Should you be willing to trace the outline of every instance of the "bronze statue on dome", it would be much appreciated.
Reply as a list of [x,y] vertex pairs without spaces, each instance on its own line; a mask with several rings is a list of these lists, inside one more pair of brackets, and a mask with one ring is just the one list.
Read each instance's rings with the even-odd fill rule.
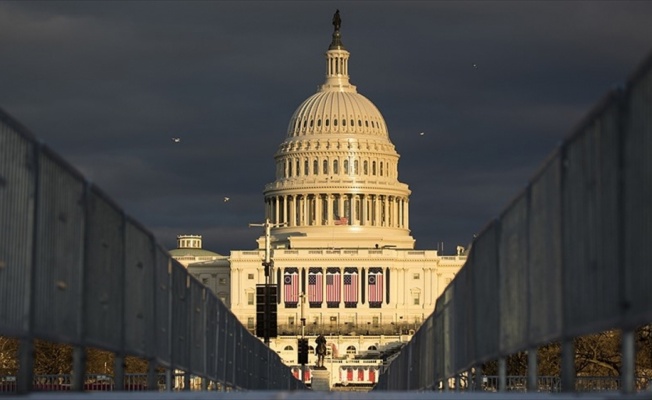
[[339,9],[337,9],[333,17],[332,23],[335,31],[339,31],[339,30],[341,26],[341,20],[339,12]]

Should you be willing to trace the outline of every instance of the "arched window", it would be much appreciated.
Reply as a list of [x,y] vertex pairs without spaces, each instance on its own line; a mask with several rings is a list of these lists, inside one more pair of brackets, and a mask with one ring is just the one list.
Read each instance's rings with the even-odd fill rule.
[[290,345],[286,346],[285,346],[284,350],[287,351],[292,351],[294,350],[292,346]]
[[326,119],[325,122],[325,126],[328,127],[329,125],[329,119]]
[[349,174],[349,161],[345,159],[343,162],[343,173],[345,174]]
[[379,164],[379,170],[380,168],[379,175],[382,176],[383,176],[383,164],[385,164],[381,161]]
[[367,350],[370,351],[377,351],[377,347],[373,345],[372,345],[370,346],[369,346]]
[[320,127],[321,127],[321,119],[318,119],[317,122],[317,126]]
[[364,175],[368,175],[368,161],[366,160],[364,161],[363,162],[363,173]]
[[333,125],[336,126],[337,126],[337,121],[339,120],[335,119],[334,118]]
[[314,175],[318,175],[318,160],[316,159],[314,160],[313,161],[313,173]]
[[359,173],[359,164],[358,160],[354,160],[354,168],[353,173],[354,175],[358,175]]
[[309,173],[309,160],[306,158],[304,161],[304,175],[308,175]]
[[290,160],[288,163],[288,173],[287,177],[292,177],[293,173],[293,164]]
[[295,173],[297,177],[298,176],[300,175],[300,160],[298,159],[296,159],[296,169]]
[[353,345],[347,347],[346,352],[348,354],[356,354],[357,351],[356,350],[355,346],[351,346]]
[[333,173],[335,174],[339,174],[339,169],[338,160],[334,160],[333,163]]
[[323,160],[323,167],[322,171],[324,175],[327,175],[328,173],[328,160]]
[[372,164],[372,175],[376,176],[376,161],[373,161]]

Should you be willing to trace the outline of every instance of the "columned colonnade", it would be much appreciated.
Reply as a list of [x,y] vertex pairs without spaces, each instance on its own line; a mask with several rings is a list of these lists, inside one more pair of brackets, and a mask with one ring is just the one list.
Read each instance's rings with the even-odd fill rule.
[[285,224],[290,227],[298,226],[355,225],[400,228],[407,229],[409,218],[408,198],[403,196],[368,194],[341,194],[293,194],[270,196],[266,197],[266,217],[276,224]]

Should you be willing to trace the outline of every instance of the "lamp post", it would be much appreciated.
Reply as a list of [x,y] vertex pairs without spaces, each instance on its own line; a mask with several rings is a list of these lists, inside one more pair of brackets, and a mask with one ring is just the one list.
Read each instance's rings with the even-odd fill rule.
[[[300,311],[301,315],[300,319],[301,321],[301,340],[303,341],[305,338],[305,324],[306,320],[304,316],[304,311],[305,293],[303,292],[302,291],[300,295],[301,307]],[[305,384],[305,374],[306,364],[302,362],[301,365],[301,382]]]
[[270,342],[269,333],[270,328],[269,303],[269,284],[271,269],[273,262],[271,259],[271,228],[276,227],[283,226],[287,223],[271,223],[268,217],[263,224],[254,224],[250,223],[249,227],[265,227],[265,257],[262,263],[264,268],[265,278],[264,314],[265,315],[264,324],[264,343],[269,346]]

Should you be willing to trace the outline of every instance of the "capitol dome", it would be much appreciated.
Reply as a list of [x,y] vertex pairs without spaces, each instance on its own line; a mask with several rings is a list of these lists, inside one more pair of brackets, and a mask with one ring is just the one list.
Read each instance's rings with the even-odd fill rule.
[[[414,240],[409,234],[409,223],[408,203],[410,191],[408,186],[398,181],[398,154],[389,137],[389,133],[383,117],[377,107],[350,83],[348,67],[349,53],[342,44],[339,19],[333,21],[334,29],[330,46],[325,54],[326,62],[325,82],[318,86],[317,92],[302,102],[290,118],[286,136],[275,154],[276,180],[265,187],[266,217],[274,227],[272,240],[276,247],[297,248],[330,247],[383,247],[414,248]],[[264,243],[264,236],[258,240],[260,248]]]

